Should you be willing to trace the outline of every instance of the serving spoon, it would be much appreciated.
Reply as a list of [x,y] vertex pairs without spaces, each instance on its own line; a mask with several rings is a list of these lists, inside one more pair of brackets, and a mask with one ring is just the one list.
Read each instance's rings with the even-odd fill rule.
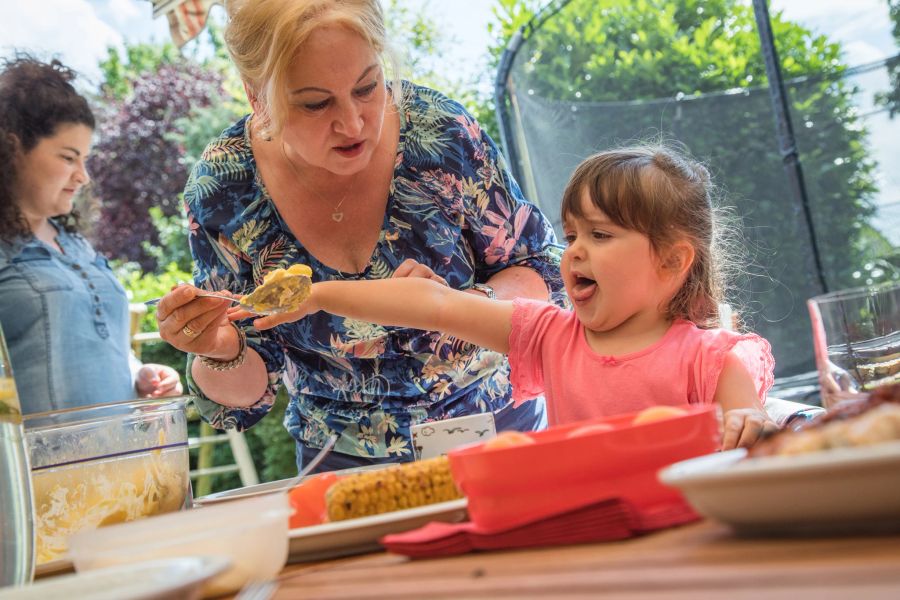
[[301,483],[315,467],[319,465],[330,452],[338,439],[337,433],[329,437],[316,455],[307,463],[303,467],[295,477],[275,482],[225,491],[194,499],[194,504],[199,506],[208,505],[241,498],[245,498],[281,492],[287,493]]

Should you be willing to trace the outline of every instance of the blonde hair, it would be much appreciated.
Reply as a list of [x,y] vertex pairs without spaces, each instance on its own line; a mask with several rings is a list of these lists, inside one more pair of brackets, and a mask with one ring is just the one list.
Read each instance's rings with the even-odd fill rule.
[[586,189],[593,204],[618,226],[639,232],[647,236],[655,253],[660,257],[678,241],[685,239],[694,247],[695,258],[681,287],[670,301],[666,311],[667,317],[687,319],[704,328],[718,326],[718,306],[724,295],[725,250],[719,243],[721,231],[711,199],[712,189],[709,173],[703,165],[663,146],[638,146],[601,152],[586,159],[578,166],[567,184],[561,207],[562,216],[583,217],[580,200],[582,190]]
[[361,36],[380,56],[384,67],[390,67],[392,79],[391,92],[394,102],[398,104],[400,95],[399,68],[398,60],[387,39],[382,9],[378,0],[227,0],[228,21],[225,31],[225,40],[231,57],[247,87],[265,111],[257,122],[263,134],[268,137],[280,133],[285,121],[287,109],[286,90],[286,73],[297,51],[316,29],[328,25],[340,25]]

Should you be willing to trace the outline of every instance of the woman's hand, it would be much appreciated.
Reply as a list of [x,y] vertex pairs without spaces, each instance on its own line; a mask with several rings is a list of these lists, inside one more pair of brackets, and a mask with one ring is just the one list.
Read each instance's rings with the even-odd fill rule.
[[767,434],[779,430],[778,425],[768,417],[766,413],[753,408],[742,408],[726,411],[723,416],[723,437],[722,450],[728,450],[740,447],[750,447]]
[[221,360],[229,360],[238,354],[239,348],[239,340],[236,332],[229,322],[226,313],[231,304],[226,300],[208,297],[196,297],[202,290],[190,285],[183,284],[176,287],[162,298],[159,304],[156,316],[161,337],[172,346],[180,350]]
[[448,285],[445,279],[438,275],[429,267],[412,259],[405,259],[398,267],[392,275],[393,278],[408,277],[415,277],[433,280],[446,286]]
[[183,394],[183,389],[178,372],[169,366],[149,363],[142,366],[138,371],[136,377],[135,387],[139,397],[159,397],[175,396]]

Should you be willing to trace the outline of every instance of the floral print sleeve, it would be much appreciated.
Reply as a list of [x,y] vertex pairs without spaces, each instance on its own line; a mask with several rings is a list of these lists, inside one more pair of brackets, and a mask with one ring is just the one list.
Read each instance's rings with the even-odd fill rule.
[[[466,289],[512,264],[531,267],[543,277],[556,302],[562,302],[563,287],[558,270],[560,251],[550,224],[537,208],[524,200],[491,139],[459,104],[432,90],[404,83],[399,111],[401,132],[382,230],[364,272],[344,273],[324,264],[302,246],[282,220],[257,172],[244,118],[211,143],[192,174],[185,192],[198,285],[244,293],[273,268],[302,262],[312,267],[314,280],[388,278],[406,258],[428,266],[456,289]],[[316,448],[332,432],[340,435],[335,452],[364,457],[410,460],[413,454],[409,426],[426,421],[497,410],[509,404],[509,367],[504,356],[435,332],[379,326],[318,312],[300,321],[259,333],[246,326],[250,344],[264,359],[271,383],[262,398],[247,409],[230,409],[201,398],[201,411],[215,426],[249,427],[269,410],[279,383],[285,386],[289,399],[284,425],[300,443]]]

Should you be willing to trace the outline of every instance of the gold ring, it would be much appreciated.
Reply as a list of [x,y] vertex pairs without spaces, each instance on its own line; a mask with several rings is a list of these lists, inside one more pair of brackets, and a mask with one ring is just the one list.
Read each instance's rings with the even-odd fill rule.
[[186,325],[182,328],[182,332],[186,336],[190,338],[193,338],[199,335],[199,332],[195,331],[192,329],[187,325]]

